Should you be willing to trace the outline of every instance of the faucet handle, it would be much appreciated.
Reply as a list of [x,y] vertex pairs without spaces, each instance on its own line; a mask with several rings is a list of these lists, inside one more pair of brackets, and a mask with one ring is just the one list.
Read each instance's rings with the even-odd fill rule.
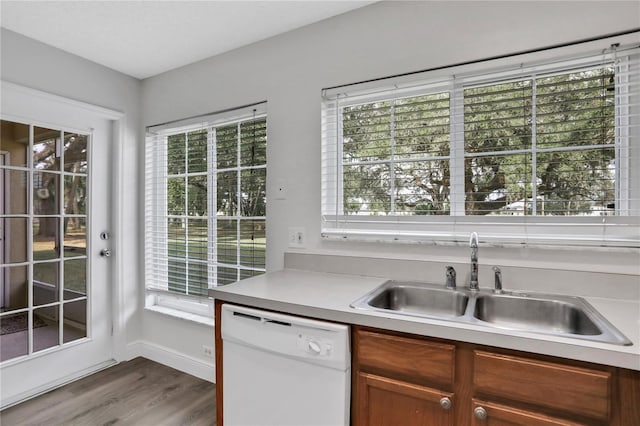
[[502,278],[501,269],[497,266],[493,266],[494,276],[494,293],[498,293],[499,294],[503,292],[502,287]]
[[446,288],[451,289],[455,289],[456,287],[456,272],[453,266],[446,266]]
[[477,232],[471,232],[469,242],[469,247],[473,248],[477,248],[478,246],[478,236]]

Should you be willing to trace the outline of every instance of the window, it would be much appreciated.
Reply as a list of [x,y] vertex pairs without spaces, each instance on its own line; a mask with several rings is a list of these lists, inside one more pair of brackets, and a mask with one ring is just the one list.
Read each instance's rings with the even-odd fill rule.
[[[145,251],[146,263],[146,286],[148,290],[168,292],[172,294],[207,298],[208,288],[233,282],[265,272],[266,225],[266,105],[261,104],[206,117],[148,128],[146,147]],[[182,304],[189,311],[197,312],[187,307],[194,303],[178,303],[165,293],[152,301],[173,308]]]
[[470,231],[478,231],[484,240],[499,243],[534,244],[640,246],[638,223],[640,190],[632,184],[640,166],[637,103],[640,96],[637,49],[582,58],[487,71],[459,73],[455,69],[420,83],[395,84],[387,89],[361,90],[350,87],[326,91],[323,103],[323,154],[322,179],[323,237],[344,239],[466,241]]
[[479,86],[464,89],[465,215],[589,216],[624,214],[620,209],[615,209],[616,171],[617,167],[615,147],[615,74],[613,66],[606,65],[563,73]]
[[448,194],[450,141],[449,136],[449,94],[444,92],[421,96],[404,98],[344,107],[342,112],[343,138],[343,180],[344,202],[343,207],[346,214],[448,214],[449,199]]

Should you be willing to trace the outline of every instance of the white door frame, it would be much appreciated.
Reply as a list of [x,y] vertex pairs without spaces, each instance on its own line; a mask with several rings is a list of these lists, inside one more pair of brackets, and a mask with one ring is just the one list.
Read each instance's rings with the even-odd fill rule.
[[[122,178],[123,158],[123,147],[125,131],[125,115],[121,112],[52,94],[1,80],[1,91],[5,99],[11,95],[16,104],[28,105],[36,97],[47,103],[53,102],[79,108],[111,122],[112,146],[112,181],[113,207],[111,211],[111,222],[110,238],[108,242],[103,242],[112,249],[111,265],[112,277],[110,306],[111,304],[112,330],[111,342],[113,349],[112,356],[116,362],[126,359],[126,344],[123,275],[122,267],[119,254],[122,250],[123,244],[120,237],[123,221],[121,195],[123,191],[124,183]],[[0,410],[23,400],[45,392],[92,373],[110,364],[108,363],[88,370],[79,371],[71,375],[19,394],[3,395],[0,404]],[[3,112],[3,119],[21,122],[33,122],[30,117],[13,116]],[[59,121],[49,124],[57,128],[66,124],[65,120],[62,116]],[[40,121],[39,125],[48,125]]]

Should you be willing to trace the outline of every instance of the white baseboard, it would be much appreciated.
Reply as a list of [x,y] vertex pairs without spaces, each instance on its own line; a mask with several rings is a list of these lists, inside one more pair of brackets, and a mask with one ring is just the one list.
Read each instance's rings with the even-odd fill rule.
[[[162,346],[152,343],[140,340],[127,344],[127,360],[140,356],[170,367],[210,382],[215,382],[215,363],[210,364]],[[74,381],[95,373],[105,368],[115,365],[117,362],[112,360],[75,373],[55,381],[39,386],[24,393],[7,397],[2,396],[0,399],[0,409],[4,409],[52,390]]]
[[96,373],[101,370],[112,366],[118,363],[114,360],[108,361],[74,373],[54,381],[41,385],[26,392],[11,396],[6,398],[3,396],[0,401],[0,410],[3,410],[17,404],[38,396],[63,386],[67,384],[80,379]]
[[195,358],[181,353],[169,348],[142,340],[130,342],[127,346],[127,360],[140,356],[213,383],[215,382],[215,365],[212,358],[212,364],[207,363]]

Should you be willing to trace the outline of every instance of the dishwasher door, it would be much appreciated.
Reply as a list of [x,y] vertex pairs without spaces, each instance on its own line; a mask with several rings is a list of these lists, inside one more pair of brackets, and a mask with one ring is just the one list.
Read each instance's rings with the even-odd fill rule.
[[349,424],[350,390],[350,369],[349,326],[330,323],[224,304],[222,308],[223,372],[223,417],[225,426],[345,426]]

